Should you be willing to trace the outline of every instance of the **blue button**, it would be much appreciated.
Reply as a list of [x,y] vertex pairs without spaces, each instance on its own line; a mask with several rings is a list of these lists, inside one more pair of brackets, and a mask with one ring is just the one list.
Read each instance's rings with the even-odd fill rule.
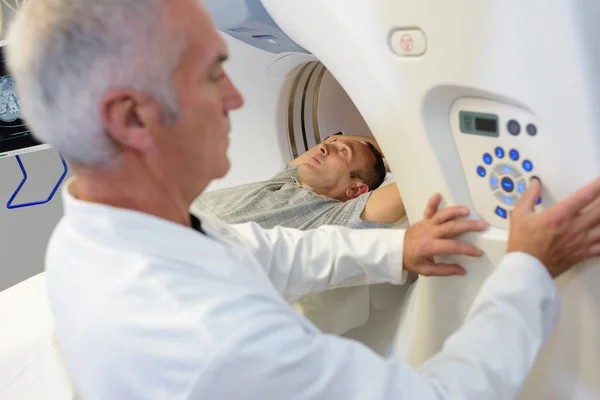
[[495,177],[491,177],[490,180],[490,184],[492,187],[496,187],[498,184],[498,179]]
[[491,155],[487,153],[483,155],[483,160],[485,164],[489,165],[491,164],[493,160]]
[[513,161],[517,161],[518,160],[520,156],[518,151],[513,149],[513,150],[510,151],[510,157]]
[[526,189],[526,185],[524,184],[518,184],[518,192],[521,193],[525,191]]
[[532,136],[535,136],[537,133],[537,127],[533,124],[528,124],[526,130],[527,128],[527,133]]
[[510,120],[507,125],[507,130],[508,130],[510,134],[515,135],[515,136],[520,134],[521,130],[521,127],[519,123],[515,120]]
[[541,202],[541,198],[537,198],[536,203],[536,204],[540,204]]
[[504,200],[505,204],[509,205],[512,204],[513,200],[511,197],[504,197]]
[[505,153],[504,152],[503,148],[499,147],[498,146],[495,150],[495,153],[498,158],[503,158]]
[[486,172],[485,168],[484,168],[480,166],[477,168],[477,172],[479,176],[484,177],[486,176]]
[[506,219],[507,217],[507,211],[501,207],[497,207],[495,211],[496,214],[502,218]]
[[508,177],[504,177],[503,179],[502,177],[501,184],[502,188],[507,192],[511,193],[514,189],[514,182]]
[[503,168],[503,172],[508,173],[508,174],[512,173],[512,169],[508,166],[504,166]]
[[528,160],[524,160],[526,161],[523,161],[523,168],[527,171],[529,172],[532,171],[533,167],[532,163]]

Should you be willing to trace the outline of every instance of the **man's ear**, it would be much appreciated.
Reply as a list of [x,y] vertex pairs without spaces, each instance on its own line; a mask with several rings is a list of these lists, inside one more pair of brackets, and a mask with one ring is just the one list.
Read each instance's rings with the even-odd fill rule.
[[108,92],[103,98],[101,104],[101,119],[108,135],[122,148],[132,150],[136,152],[144,153],[154,145],[155,139],[153,135],[156,127],[160,122],[160,108],[154,99],[131,90],[114,90]]
[[361,181],[356,181],[353,185],[346,190],[346,195],[349,199],[353,199],[369,191],[369,189],[368,185]]

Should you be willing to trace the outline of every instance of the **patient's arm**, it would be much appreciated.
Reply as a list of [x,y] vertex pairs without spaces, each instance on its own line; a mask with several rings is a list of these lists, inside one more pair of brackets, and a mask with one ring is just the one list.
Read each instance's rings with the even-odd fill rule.
[[361,219],[368,222],[393,223],[406,215],[405,208],[397,186],[394,182],[385,186],[380,187],[372,192],[361,215]]

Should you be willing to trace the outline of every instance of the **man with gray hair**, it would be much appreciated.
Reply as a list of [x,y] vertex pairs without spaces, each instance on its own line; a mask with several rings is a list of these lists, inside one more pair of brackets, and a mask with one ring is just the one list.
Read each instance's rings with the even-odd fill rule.
[[[329,288],[381,282],[402,283],[406,271],[429,275],[465,274],[460,266],[435,263],[434,256],[444,254],[482,255],[479,249],[451,238],[463,233],[484,230],[485,222],[456,219],[467,216],[470,210],[456,206],[438,211],[440,195],[432,196],[422,220],[407,230],[355,230],[327,227],[307,231],[279,228],[264,230],[253,223],[231,226],[204,215],[191,219],[188,207],[209,183],[228,172],[228,113],[242,106],[242,99],[222,68],[228,52],[202,5],[194,0],[36,0],[27,3],[14,21],[9,38],[9,64],[22,97],[24,116],[40,139],[56,147],[72,164],[76,174],[63,189],[65,212],[49,243],[46,262],[49,296],[60,347],[68,371],[81,399],[320,399],[324,400],[482,398],[500,393],[514,398],[552,328],[556,315],[556,293],[552,279],[581,260],[598,254],[600,207],[594,201],[600,192],[600,179],[540,216],[532,212],[541,185],[535,180],[513,213],[509,253],[482,289],[465,325],[449,340],[443,350],[418,372],[397,360],[385,360],[357,342],[323,334],[285,302]],[[512,334],[501,338],[496,333],[509,329]]]

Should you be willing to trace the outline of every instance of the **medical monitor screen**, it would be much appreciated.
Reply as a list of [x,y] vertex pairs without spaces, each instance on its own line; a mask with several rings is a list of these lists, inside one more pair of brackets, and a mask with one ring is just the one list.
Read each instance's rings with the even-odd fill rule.
[[8,69],[6,64],[4,51],[6,42],[0,40],[0,157],[20,154],[49,148],[49,146],[41,143],[34,138],[29,128],[21,118],[21,107],[20,100],[17,94],[14,80],[8,73]]

